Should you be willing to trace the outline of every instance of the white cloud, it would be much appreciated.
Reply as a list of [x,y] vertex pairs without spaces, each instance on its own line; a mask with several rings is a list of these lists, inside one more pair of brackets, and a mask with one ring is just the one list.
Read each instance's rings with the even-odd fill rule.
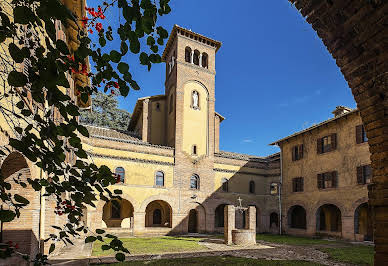
[[253,143],[254,141],[252,139],[248,138],[244,139],[241,141],[244,143]]

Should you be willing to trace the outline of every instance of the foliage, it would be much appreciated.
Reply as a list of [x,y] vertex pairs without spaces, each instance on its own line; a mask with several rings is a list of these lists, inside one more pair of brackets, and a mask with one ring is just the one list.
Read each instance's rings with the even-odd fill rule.
[[[125,247],[133,254],[157,254],[179,252],[184,252],[197,251],[206,249],[206,247],[199,244],[202,239],[198,238],[180,237],[154,237],[152,238],[126,238],[120,239]],[[94,243],[92,255],[95,256],[103,256],[112,255],[112,251],[108,250],[104,252],[104,248],[100,249],[105,243],[99,242]]]
[[189,258],[163,259],[147,261],[130,261],[121,263],[111,264],[108,265],[115,266],[124,266],[147,265],[169,266],[176,265],[209,265],[216,266],[233,265],[242,266],[251,265],[274,266],[315,266],[322,265],[317,263],[305,261],[285,260],[271,260],[257,259],[237,257],[227,256],[216,256],[212,257],[195,257],[195,261],[193,258]]
[[[97,11],[92,8],[86,10],[90,17],[78,17],[58,0],[7,0],[1,2],[0,17],[0,43],[1,47],[0,74],[1,83],[0,104],[1,119],[9,125],[0,129],[9,135],[9,146],[2,148],[0,156],[5,157],[13,150],[18,151],[44,172],[43,179],[34,176],[27,181],[37,191],[42,191],[43,196],[53,198],[57,201],[56,214],[64,217],[64,226],[52,225],[59,232],[51,235],[46,241],[53,240],[50,252],[55,249],[55,241],[60,240],[67,244],[72,244],[71,237],[81,233],[90,234],[86,241],[91,242],[105,238],[111,239],[109,248],[117,252],[117,259],[123,259],[123,252],[128,252],[117,237],[106,233],[102,229],[91,233],[81,221],[82,211],[87,205],[95,207],[95,202],[100,199],[106,201],[120,196],[110,191],[109,186],[116,183],[116,179],[107,166],[99,167],[87,160],[88,156],[81,143],[79,135],[88,136],[88,130],[78,123],[79,109],[77,102],[87,102],[90,95],[97,92],[97,88],[103,86],[105,92],[112,87],[117,88],[122,96],[127,96],[131,88],[136,90],[140,88],[129,72],[129,65],[121,59],[128,53],[139,54],[140,64],[147,66],[149,70],[152,64],[162,62],[158,47],[162,45],[168,36],[167,31],[156,24],[158,17],[170,13],[169,0],[118,0],[92,1]],[[11,192],[12,186],[8,179],[0,178],[0,197],[5,208],[0,211],[0,222],[7,222],[20,218],[20,210],[29,205],[28,200]],[[104,11],[117,5],[124,18],[116,30],[109,26],[104,29],[101,22],[105,17]],[[56,35],[58,23],[66,28],[72,27],[75,46],[70,46]],[[19,254],[36,265],[44,264],[47,257],[39,253],[35,259]],[[69,77],[77,78],[75,93],[78,98],[71,98]],[[3,247],[0,257],[5,257],[17,254],[13,249]],[[120,42],[120,51],[114,50],[106,52],[109,42]],[[92,43],[87,33],[92,34],[94,28],[99,38],[99,43]],[[78,160],[68,161],[66,156],[75,154]],[[25,189],[28,185],[19,180],[14,181],[20,186]],[[92,60],[95,69],[91,72],[88,60]],[[118,31],[119,40],[114,40],[113,31]],[[141,47],[142,40],[147,43],[147,47]],[[63,1],[69,3],[74,1]]]
[[107,94],[99,91],[92,96],[92,106],[91,110],[82,110],[80,113],[80,122],[84,124],[99,126],[118,129],[125,130],[127,129],[130,117],[130,113],[125,110],[118,108],[118,102],[116,94]]
[[359,265],[374,265],[374,248],[371,246],[364,246],[350,245],[347,247],[325,248],[322,248],[321,251],[328,253],[330,258],[340,262],[349,263]]

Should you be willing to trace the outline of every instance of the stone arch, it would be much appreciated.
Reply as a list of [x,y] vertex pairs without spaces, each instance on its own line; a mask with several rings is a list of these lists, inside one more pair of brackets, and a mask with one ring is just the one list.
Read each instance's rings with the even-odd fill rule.
[[148,227],[166,227],[171,228],[172,226],[172,209],[170,205],[166,201],[160,200],[154,200],[148,204],[145,210],[145,226]]
[[[125,193],[121,194],[123,195],[120,195],[122,199],[126,200],[131,203],[132,207],[133,205],[134,212],[136,212],[138,211],[140,207],[135,199],[129,195]],[[100,200],[96,205],[96,211],[101,213],[102,215],[103,210],[103,206],[104,206],[106,202],[102,200]],[[101,219],[101,218],[102,217],[98,218]]]
[[157,201],[158,200],[166,202],[172,209],[173,210],[178,208],[171,202],[171,198],[165,195],[161,194],[162,195],[155,195],[148,198],[143,201],[138,210],[138,212],[145,212],[146,210],[147,205],[153,201]]
[[331,204],[324,204],[319,207],[316,212],[316,231],[333,232],[337,232],[342,233],[342,213],[340,209],[337,205]]
[[365,202],[357,206],[357,207],[354,212],[354,227],[355,239],[363,241],[366,240],[370,241],[373,240],[373,230],[371,217],[372,217],[370,208],[367,202]]
[[194,50],[193,58],[193,62],[194,64],[199,66],[200,62],[200,52],[198,50]]
[[[125,199],[113,199],[110,201],[105,203],[103,207],[102,215],[102,219],[105,223],[108,228],[113,227],[122,227],[123,220],[128,218],[133,221],[134,213],[134,208],[131,202]],[[130,222],[130,228],[134,225]]]
[[275,212],[270,212],[269,218],[270,220],[270,231],[275,231],[275,233],[278,229],[279,225],[279,217],[278,212],[277,212],[273,211]]
[[189,80],[188,80],[184,82],[182,87],[184,88],[186,85],[193,82],[198,84],[204,88],[205,89],[207,98],[209,97],[209,91],[206,85],[200,81],[199,80],[191,79]]
[[[381,240],[375,244],[375,261],[388,263],[388,255],[384,246],[388,246],[388,235],[384,228],[388,218],[385,214],[388,210],[388,200],[382,191],[387,187],[388,181],[385,176],[388,166],[386,155],[388,151],[388,137],[385,132],[388,127],[388,100],[386,88],[388,81],[388,65],[386,59],[386,45],[384,38],[388,30],[385,24],[388,12],[381,12],[388,7],[388,1],[374,0],[370,1],[356,0],[349,5],[349,1],[325,1],[289,0],[300,12],[316,32],[336,61],[351,89],[357,103],[363,123],[365,127],[371,154],[371,164],[373,171],[372,184],[368,186],[370,195],[369,204],[375,209],[374,214],[384,218],[374,221],[374,235]],[[370,25],[375,25],[371,29]]]
[[191,56],[192,50],[191,48],[187,46],[185,49],[185,62],[190,63],[191,63]]
[[207,53],[203,52],[205,53],[202,53],[202,57],[201,60],[202,58],[201,66],[205,68],[208,68],[208,61],[209,57]]
[[287,215],[287,219],[288,227],[290,228],[303,229],[307,229],[307,216],[305,208],[300,205],[294,205],[288,209]]
[[217,206],[214,211],[215,215],[215,228],[219,228],[224,227],[224,211],[227,204],[221,204]]

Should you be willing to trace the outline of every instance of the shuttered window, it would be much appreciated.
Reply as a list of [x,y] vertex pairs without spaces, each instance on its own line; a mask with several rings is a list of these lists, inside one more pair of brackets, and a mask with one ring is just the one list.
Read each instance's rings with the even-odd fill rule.
[[300,192],[304,191],[304,181],[303,177],[296,177],[298,178],[293,178],[293,192]]
[[356,143],[358,144],[363,143],[368,141],[368,138],[367,138],[365,129],[363,125],[360,125],[356,126]]
[[297,145],[293,147],[291,152],[292,154],[292,161],[296,161],[302,159],[303,157],[303,144],[299,144],[301,145]]
[[337,135],[338,134],[334,133],[333,134],[322,137],[317,139],[317,153],[319,154],[329,152],[337,149]]
[[318,174],[317,177],[317,185],[318,189],[321,189],[334,188],[338,187],[338,176],[337,171],[331,171],[333,172],[329,172]]
[[361,166],[357,167],[357,183],[362,185],[370,183],[370,180],[372,176],[372,170],[370,165],[363,165],[365,166]]

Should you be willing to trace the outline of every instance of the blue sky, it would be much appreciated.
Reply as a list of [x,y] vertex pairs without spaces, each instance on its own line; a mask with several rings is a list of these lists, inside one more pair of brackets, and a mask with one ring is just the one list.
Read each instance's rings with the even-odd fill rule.
[[[220,146],[222,150],[265,156],[279,151],[277,147],[268,146],[269,143],[332,117],[331,113],[339,104],[354,108],[356,104],[349,88],[334,60],[312,28],[291,4],[286,0],[259,1],[255,0],[234,1],[230,0],[171,0],[172,13],[160,19],[160,24],[170,32],[174,24],[181,26],[222,42],[222,46],[216,57],[216,111],[227,118],[221,125],[220,134]],[[127,98],[120,100],[120,107],[132,112],[137,98],[151,95],[164,94],[165,64],[154,65],[150,72],[138,64],[138,59],[132,56],[128,56],[124,59],[130,62],[132,74],[141,87],[141,91],[131,91]],[[108,15],[109,23],[115,25],[118,17],[118,10],[112,9]]]

